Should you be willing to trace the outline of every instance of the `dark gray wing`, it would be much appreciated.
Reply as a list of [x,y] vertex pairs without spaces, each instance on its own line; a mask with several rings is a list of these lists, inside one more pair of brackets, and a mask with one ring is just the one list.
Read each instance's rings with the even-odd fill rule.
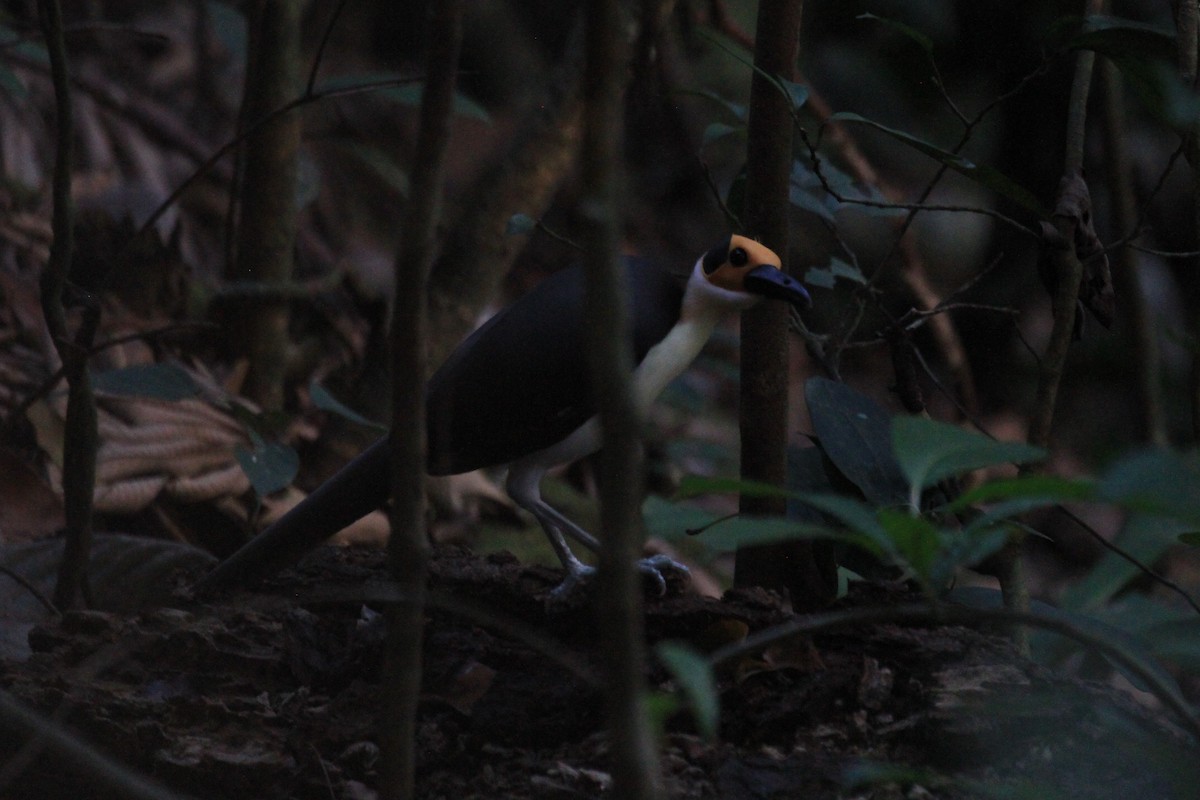
[[[427,421],[430,474],[454,474],[488,466],[507,463],[560,441],[595,414],[584,348],[584,274],[577,265],[554,274],[470,335],[431,378],[427,391]],[[680,282],[660,267],[644,258],[625,258],[630,293],[635,364],[666,335],[678,319],[682,295]]]

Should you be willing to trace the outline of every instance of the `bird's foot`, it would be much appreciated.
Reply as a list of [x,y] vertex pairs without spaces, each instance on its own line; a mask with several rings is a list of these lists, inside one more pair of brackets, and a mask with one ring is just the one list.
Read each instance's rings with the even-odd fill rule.
[[566,575],[562,582],[549,593],[549,601],[553,604],[570,604],[581,592],[585,592],[587,587],[593,580],[596,572],[596,568],[577,561],[567,567]]
[[636,564],[639,571],[655,586],[657,595],[661,597],[667,593],[668,577],[677,577],[683,580],[689,579],[690,571],[686,566],[664,555],[660,554],[641,559]]

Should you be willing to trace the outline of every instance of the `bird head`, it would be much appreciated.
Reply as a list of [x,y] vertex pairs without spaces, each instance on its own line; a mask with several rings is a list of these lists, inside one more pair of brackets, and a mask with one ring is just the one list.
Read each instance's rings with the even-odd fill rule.
[[780,258],[774,251],[751,239],[738,235],[733,235],[708,251],[697,264],[696,273],[730,305],[740,308],[750,307],[763,297],[782,299],[798,307],[811,306],[811,298],[801,283],[782,271]]

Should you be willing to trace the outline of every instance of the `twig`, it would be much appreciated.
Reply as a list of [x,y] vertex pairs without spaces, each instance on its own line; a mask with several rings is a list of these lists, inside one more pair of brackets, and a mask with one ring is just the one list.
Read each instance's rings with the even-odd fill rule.
[[91,540],[92,514],[97,443],[97,420],[86,356],[99,321],[99,307],[85,307],[84,317],[73,338],[69,332],[62,297],[72,256],[73,208],[71,194],[74,132],[68,71],[59,0],[42,0],[39,5],[39,16],[50,60],[51,75],[54,88],[57,130],[53,182],[53,235],[48,262],[41,276],[41,304],[48,331],[61,360],[69,388],[65,427],[62,473],[66,535],[66,540],[54,594],[55,605],[64,609],[76,606],[78,599],[88,597],[87,572]]
[[443,176],[463,32],[464,0],[443,0],[430,6],[425,32],[427,82],[421,99],[420,118],[411,176],[411,195],[401,223],[401,244],[394,259],[395,288],[390,332],[392,401],[391,431],[387,441],[390,465],[389,488],[393,503],[389,517],[392,530],[388,546],[389,571],[400,587],[409,594],[412,602],[388,609],[383,671],[385,684],[379,718],[381,756],[379,790],[383,800],[401,800],[415,795],[417,713],[422,677],[424,623],[430,547],[424,519],[424,477],[426,458],[425,386],[428,369],[428,329],[427,306],[429,276],[435,253],[435,233],[441,210]]
[[[86,355],[88,359],[106,349],[133,341],[149,339],[167,335],[189,329],[212,330],[220,328],[217,324],[205,321],[184,321],[163,326],[145,331],[137,332],[111,338],[96,344],[89,348]],[[5,438],[11,431],[12,425],[35,403],[49,394],[65,375],[65,368],[60,366],[18,404],[13,408],[0,426],[0,439]]]
[[647,800],[664,797],[657,737],[646,708],[645,639],[639,577],[634,564],[643,544],[639,510],[643,499],[643,457],[640,440],[643,421],[634,400],[629,325],[629,299],[619,255],[621,220],[623,92],[629,61],[620,0],[588,0],[585,4],[585,62],[583,80],[583,134],[580,149],[580,196],[578,214],[585,250],[584,340],[587,369],[601,430],[600,471],[600,520],[602,530],[595,603],[598,632],[603,641],[604,695],[614,797]]
[[151,214],[138,230],[137,235],[141,235],[155,224],[170,207],[197,181],[217,165],[221,159],[264,125],[289,112],[309,104],[331,98],[349,96],[418,82],[420,77],[406,77],[365,82],[354,86],[333,88],[302,95],[256,119],[206,158]]
[[325,50],[336,24],[349,0],[339,0],[324,29],[313,59],[305,89],[304,96],[312,96],[314,93],[316,80],[323,61]]
[[[1076,514],[1061,504],[1054,504],[1053,509],[1074,523],[1101,546],[1133,566],[1154,583],[1176,594],[1200,616],[1200,603],[1182,586],[1158,572],[1126,550],[1108,539]],[[916,354],[918,362],[938,390],[959,408],[960,413],[982,434],[994,440],[996,438],[978,417],[971,414],[961,406],[951,392],[946,389],[918,350]]]
[[61,617],[61,612],[50,599],[45,596],[40,590],[25,578],[18,573],[8,567],[0,566],[0,573],[6,576],[18,584],[32,596],[55,617]]

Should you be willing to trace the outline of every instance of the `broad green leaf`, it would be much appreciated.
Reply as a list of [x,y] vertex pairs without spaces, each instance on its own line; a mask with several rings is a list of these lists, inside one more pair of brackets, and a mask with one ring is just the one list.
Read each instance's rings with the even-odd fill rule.
[[757,481],[737,478],[719,477],[685,476],[680,483],[675,497],[683,499],[708,494],[736,494],[755,497],[788,497],[795,494],[787,489]]
[[[1182,698],[1182,694],[1173,676],[1163,668],[1150,651],[1143,640],[1091,614],[1076,610],[1055,607],[1043,602],[1034,600],[1031,604],[1031,613],[1050,619],[1065,622],[1077,629],[1103,640],[1154,677],[1162,687],[1178,698]],[[950,590],[947,599],[966,606],[982,608],[1003,608],[1003,599],[999,590],[983,587],[970,587]],[[1057,635],[1039,631],[1038,639],[1043,642],[1042,657],[1046,655],[1045,643],[1048,636],[1053,636],[1051,652],[1061,653],[1079,646],[1074,640],[1064,640]],[[1138,688],[1146,689],[1142,681],[1134,674],[1110,659],[1110,663],[1121,672]]]
[[948,424],[919,417],[897,417],[892,424],[892,442],[896,459],[910,486],[910,502],[917,508],[921,491],[947,478],[980,468],[1010,463],[1021,464],[1040,460],[1046,457],[1045,450],[1024,443],[995,441],[983,435],[970,432]]
[[922,32],[904,23],[870,13],[863,13],[856,16],[857,20],[871,20],[876,21],[900,33],[918,45],[932,61],[933,55],[933,44],[930,38]]
[[794,82],[780,77],[776,77],[777,84],[782,89],[789,100],[792,107],[793,112],[797,111],[807,103],[810,93],[810,91],[807,85]]
[[319,409],[334,413],[352,422],[383,432],[388,432],[388,427],[358,413],[337,399],[326,389],[315,380],[309,383],[309,393],[312,403]]
[[843,260],[836,258],[831,258],[829,268],[831,273],[836,277],[844,279],[856,284],[865,285],[867,281],[859,267]]
[[1195,108],[1192,91],[1182,84],[1176,64],[1176,33],[1172,30],[1121,18],[1093,15],[1084,19],[1078,33],[1066,42],[1067,49],[1094,51],[1103,55],[1118,67],[1128,84],[1154,117],[1161,122],[1181,128],[1188,127],[1184,118],[1194,118]]
[[[797,492],[833,494],[836,490],[830,480],[825,457],[819,447],[806,447],[790,446],[787,452],[788,487]],[[820,523],[825,521],[825,517],[799,501],[794,497],[789,497],[787,504],[787,515],[789,519]]]
[[23,81],[10,69],[2,63],[0,63],[0,88],[11,97],[18,101],[24,101],[28,96],[28,90]]
[[1069,40],[1066,46],[1070,49],[1083,49],[1095,51],[1110,58],[1135,57],[1148,60],[1157,59],[1176,60],[1176,34],[1174,30],[1121,18],[1099,15],[1090,15],[1084,19],[1081,32]]
[[204,4],[212,29],[217,39],[233,59],[243,59],[246,52],[248,39],[247,30],[246,15],[242,13],[230,3],[207,0]]
[[848,528],[851,535],[841,534],[838,538],[860,547],[877,556],[896,557],[896,549],[889,532],[881,523],[874,509],[860,501],[836,494],[796,493],[795,499],[829,516]]
[[264,497],[288,487],[294,479],[299,469],[299,456],[293,448],[278,442],[268,442],[251,429],[249,433],[254,447],[250,449],[241,446],[235,447],[235,456],[259,497]]
[[170,401],[176,401],[191,398],[198,394],[199,388],[193,376],[176,363],[163,362],[111,369],[92,376],[93,388],[100,393],[122,396],[138,396]]
[[917,150],[965,176],[1007,198],[1042,219],[1049,219],[1049,213],[1034,195],[999,171],[985,165],[980,165],[915,136],[884,125],[851,112],[838,112],[829,117],[843,122],[867,125]]
[[1141,451],[1121,459],[1108,470],[1101,480],[1097,490],[1098,499],[1105,500],[1127,509],[1170,518],[1189,523],[1192,529],[1200,527],[1200,460],[1195,453],[1182,454],[1172,450],[1162,448]]
[[1065,478],[1056,476],[1031,474],[1017,477],[992,480],[968,491],[946,506],[949,512],[959,512],[972,508],[979,503],[994,503],[972,518],[967,526],[967,531],[978,532],[1036,509],[1056,506],[1064,503],[1085,501],[1091,499],[1095,491],[1095,481],[1087,478]]
[[890,414],[872,399],[845,384],[820,377],[813,377],[805,383],[805,393],[814,430],[820,447],[841,473],[863,492],[864,497],[873,505],[886,506],[904,503],[906,496],[906,486],[903,475],[892,453],[890,430]]
[[693,648],[683,643],[667,641],[659,644],[655,649],[657,657],[671,673],[682,694],[686,697],[700,732],[707,739],[713,740],[717,737],[719,722],[719,696],[711,664],[708,659]]
[[647,535],[671,541],[684,539],[691,542],[698,542],[713,554],[731,552],[742,546],[769,544],[801,538],[828,538],[834,535],[822,527],[795,520],[778,517],[722,517],[691,505],[673,503],[652,495],[643,502],[642,512]]
[[740,134],[745,132],[744,126],[737,126],[716,122],[708,125],[705,129],[702,136],[702,145],[706,146],[716,141],[734,134]]
[[407,198],[410,190],[409,176],[397,160],[396,154],[361,141],[336,141],[332,143],[341,152],[364,165],[376,178],[402,198]]
[[1009,532],[1001,527],[976,531],[970,530],[948,531],[944,537],[942,547],[930,570],[930,587],[935,592],[940,592],[949,585],[960,568],[975,566],[1004,547],[1009,538]]
[[806,285],[821,288],[831,289],[835,288],[836,282],[836,277],[830,268],[810,268],[805,273],[803,280]]
[[523,235],[532,232],[536,227],[537,221],[529,215],[524,213],[516,213],[511,216],[508,221],[506,227],[506,235]]
[[1096,484],[1094,480],[1087,478],[1069,478],[1051,475],[1032,474],[1011,478],[1002,478],[989,481],[964,493],[950,505],[951,510],[962,510],[976,504],[999,501],[1032,499],[1043,505],[1085,501],[1094,496]]
[[[1134,579],[1144,573],[1137,565],[1113,552],[1107,552],[1085,577],[1069,585],[1060,601],[1064,608],[1079,610],[1095,609],[1112,599]],[[1143,564],[1152,564],[1172,546],[1180,534],[1193,529],[1188,524],[1135,512],[1126,522],[1113,543],[1134,560]]]
[[912,570],[921,583],[928,589],[935,592],[941,589],[931,583],[933,565],[943,547],[942,538],[938,529],[926,518],[893,509],[883,508],[877,512],[878,523],[883,527],[892,543],[894,550]]

